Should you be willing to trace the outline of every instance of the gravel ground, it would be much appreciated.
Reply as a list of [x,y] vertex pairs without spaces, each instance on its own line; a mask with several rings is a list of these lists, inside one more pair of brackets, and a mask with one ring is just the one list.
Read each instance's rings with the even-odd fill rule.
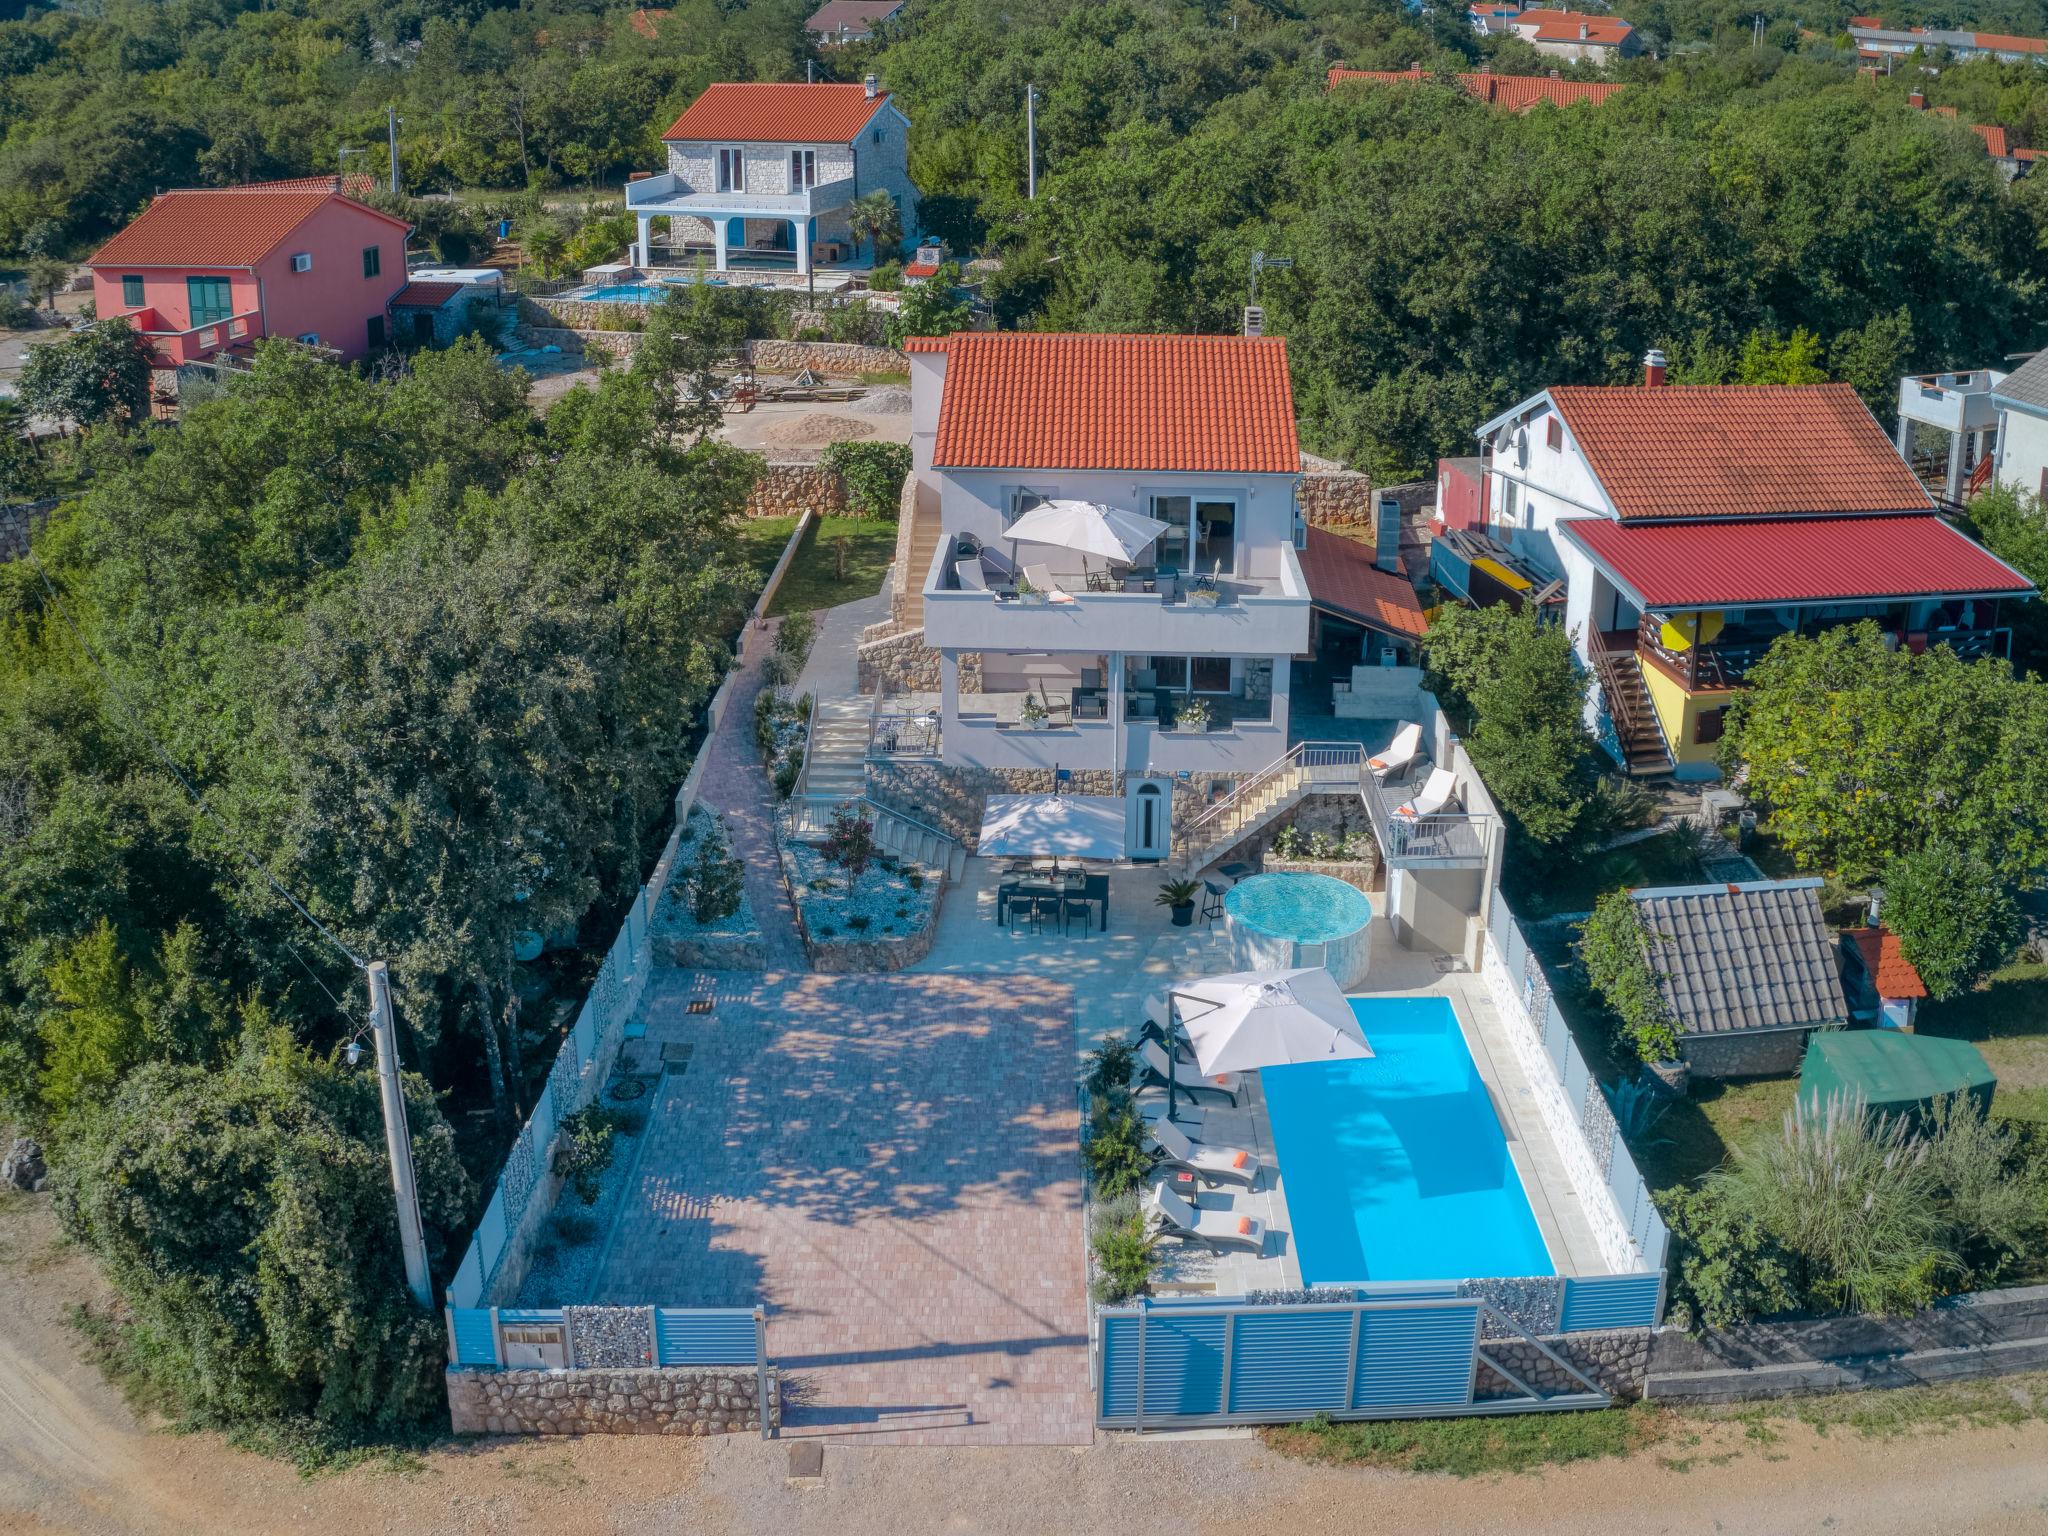
[[[936,895],[939,883],[933,870],[905,860],[894,872],[875,862],[861,875],[850,898],[846,893],[846,875],[812,845],[794,840],[785,843],[790,856],[791,878],[802,907],[806,927],[815,937],[868,939],[906,936],[919,930]],[[902,871],[917,870],[923,876],[922,888],[914,889]],[[828,890],[812,889],[813,881],[828,882]],[[860,917],[868,920],[864,929],[852,926]]]
[[[598,1200],[586,1205],[573,1188],[565,1186],[549,1218],[550,1228],[537,1250],[514,1304],[523,1307],[547,1307],[579,1303],[594,1294],[594,1284],[608,1233],[630,1183],[630,1174],[647,1125],[644,1118],[636,1134],[614,1133],[612,1162],[601,1177]],[[564,1241],[558,1228],[565,1220],[582,1226],[590,1235],[576,1242]],[[649,1093],[623,1103],[608,1093],[602,1103],[644,1110],[653,1097]]]
[[692,912],[685,874],[694,855],[694,837],[702,836],[714,821],[714,814],[700,805],[693,806],[688,824],[692,837],[681,845],[676,873],[654,913],[651,932],[655,939],[695,937],[709,935],[736,937],[759,936],[759,929],[750,900],[743,885],[740,892],[740,905],[736,911],[709,923],[699,923]]

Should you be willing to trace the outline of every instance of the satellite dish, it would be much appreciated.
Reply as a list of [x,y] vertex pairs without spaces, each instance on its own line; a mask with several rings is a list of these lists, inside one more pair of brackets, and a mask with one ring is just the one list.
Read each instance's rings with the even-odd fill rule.
[[1525,470],[1528,462],[1528,435],[1526,427],[1517,431],[1515,441],[1515,454],[1517,467]]

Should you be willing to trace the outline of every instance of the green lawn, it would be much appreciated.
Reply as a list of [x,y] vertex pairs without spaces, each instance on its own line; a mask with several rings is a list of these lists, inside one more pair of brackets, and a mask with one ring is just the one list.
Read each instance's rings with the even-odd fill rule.
[[1314,1422],[1265,1430],[1266,1443],[1280,1453],[1313,1462],[1466,1476],[1527,1471],[1543,1466],[1632,1454],[1662,1439],[1670,1420],[1657,1408],[1633,1405],[1597,1411],[1395,1421]]
[[1684,863],[1681,849],[1671,834],[1666,833],[1576,862],[1560,863],[1548,860],[1525,860],[1519,889],[1510,890],[1511,904],[1520,919],[1535,919],[1554,914],[1589,912],[1601,894],[1619,888],[1697,881],[1697,871]]
[[1983,986],[1965,995],[1940,1002],[1929,999],[1921,1004],[1915,1027],[1920,1034],[1971,1041],[1977,1045],[1999,1078],[1994,1103],[1995,1111],[2013,1119],[2048,1120],[2048,964],[2014,964],[1995,973]]
[[[805,538],[770,608],[771,615],[825,608],[878,593],[895,551],[897,528],[895,521],[829,516],[819,521]],[[837,573],[837,554],[833,545],[843,534],[850,542],[844,580]]]
[[797,519],[793,517],[747,518],[741,520],[739,532],[743,555],[754,572],[756,591],[766,581],[796,525]]

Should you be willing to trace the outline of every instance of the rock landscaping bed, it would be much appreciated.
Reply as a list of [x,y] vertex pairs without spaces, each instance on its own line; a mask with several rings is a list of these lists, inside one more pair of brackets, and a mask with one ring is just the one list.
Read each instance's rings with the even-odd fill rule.
[[800,928],[815,971],[838,973],[898,970],[923,957],[931,945],[943,871],[880,853],[850,885],[846,870],[830,860],[822,847],[785,837],[782,853]]
[[701,805],[691,811],[682,835],[675,875],[653,914],[651,933],[655,963],[687,969],[760,970],[765,967],[765,943],[742,882],[729,898],[737,904],[724,914],[700,920],[696,912],[697,876],[705,849],[724,846],[722,819]]
[[595,1174],[595,1199],[586,1203],[572,1178],[564,1183],[512,1305],[547,1308],[589,1296],[597,1280],[607,1234],[626,1195],[639,1147],[646,1133],[657,1077],[621,1071],[614,1073],[594,1105],[610,1114],[612,1126],[609,1164]]

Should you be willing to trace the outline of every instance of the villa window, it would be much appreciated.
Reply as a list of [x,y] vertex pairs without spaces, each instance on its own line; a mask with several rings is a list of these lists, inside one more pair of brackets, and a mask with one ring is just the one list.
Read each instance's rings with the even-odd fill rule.
[[365,279],[375,278],[381,274],[381,249],[376,246],[363,248],[362,256],[363,275]]
[[816,186],[816,152],[812,149],[793,149],[790,153],[790,188],[793,193]]
[[1563,433],[1560,419],[1554,413],[1547,419],[1546,434],[1547,447],[1553,451],[1563,451]]
[[741,192],[745,190],[745,179],[743,153],[739,147],[721,147],[716,152],[717,191],[722,192]]
[[189,319],[188,325],[195,328],[217,324],[229,318],[233,311],[230,280],[223,277],[189,277],[187,281]]
[[143,307],[145,301],[143,276],[137,275],[125,275],[121,278],[122,290],[122,300],[124,307],[134,309]]
[[1006,493],[1003,509],[1003,524],[1006,528],[1026,513],[1055,498],[1051,490],[1038,490],[1020,486],[1009,488]]
[[1150,498],[1150,515],[1169,526],[1156,545],[1156,564],[1199,573],[1232,572],[1235,566],[1235,529],[1237,506],[1235,500],[1184,495],[1157,495]]
[[1190,659],[1190,691],[1198,693],[1225,694],[1231,692],[1231,660],[1227,657],[1199,656]]
[[1502,521],[1504,526],[1512,528],[1518,525],[1518,503],[1521,488],[1515,481],[1509,480],[1504,482],[1504,494],[1502,508]]

